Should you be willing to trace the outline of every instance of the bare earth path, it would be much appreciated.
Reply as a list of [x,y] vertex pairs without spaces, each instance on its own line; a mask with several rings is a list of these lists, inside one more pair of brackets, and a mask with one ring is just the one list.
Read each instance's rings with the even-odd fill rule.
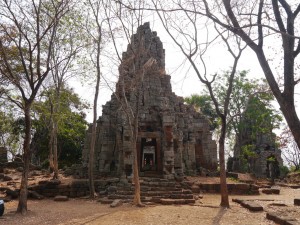
[[[231,202],[231,209],[224,209],[219,207],[220,196],[216,194],[204,194],[204,198],[200,200],[193,206],[188,205],[180,206],[163,206],[161,205],[147,206],[143,208],[137,208],[127,204],[117,208],[110,208],[109,205],[102,205],[95,201],[91,201],[84,199],[71,199],[66,202],[55,202],[51,199],[36,201],[29,200],[28,204],[29,212],[27,216],[14,215],[13,211],[17,208],[17,201],[13,201],[5,204],[5,213],[0,219],[0,224],[10,225],[21,224],[31,225],[50,224],[55,224],[68,225],[72,224],[107,225],[138,225],[142,224],[147,225],[169,225],[173,224],[184,225],[201,225],[220,224],[232,225],[239,224],[243,225],[276,224],[266,219],[266,211],[278,211],[288,212],[292,215],[297,218],[300,225],[300,207],[293,206],[293,199],[300,196],[300,189],[281,188],[281,195],[266,195],[262,194],[258,196],[230,196],[230,198],[251,199],[258,201],[264,208],[265,212],[251,212],[238,204]],[[287,206],[279,208],[271,205],[273,203],[285,203]]]

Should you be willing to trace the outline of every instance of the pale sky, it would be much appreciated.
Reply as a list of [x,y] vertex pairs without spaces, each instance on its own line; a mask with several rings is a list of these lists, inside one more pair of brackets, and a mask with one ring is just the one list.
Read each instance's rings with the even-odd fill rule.
[[[185,97],[195,93],[200,94],[204,87],[199,80],[194,71],[190,66],[190,62],[186,61],[184,66],[180,66],[185,59],[179,48],[174,43],[160,24],[160,22],[156,20],[155,22],[150,22],[151,31],[157,31],[157,34],[163,43],[166,55],[166,71],[171,77],[172,90],[179,96]],[[231,67],[233,61],[226,48],[222,42],[212,45],[206,55],[206,63],[208,74],[212,74],[217,73],[222,74],[222,71],[227,70]],[[248,47],[243,53],[238,65],[238,70],[249,70],[249,77],[254,78],[263,78],[264,76],[263,72],[253,51]],[[91,103],[92,103],[94,95],[94,86],[90,86],[85,84],[80,84],[77,82],[75,86],[75,90],[78,94]],[[107,86],[102,78],[102,83],[99,96],[98,111],[98,117],[102,112],[102,107],[111,97],[111,88],[107,87]],[[106,72],[105,76],[109,76],[108,80],[112,79],[115,83],[117,79],[116,77],[117,71],[116,69],[112,72]],[[88,122],[92,122],[92,109],[91,109],[87,111],[86,110]],[[127,46],[126,41],[120,44],[124,50]],[[274,42],[271,45],[280,49],[280,46],[276,46]],[[279,63],[275,58],[272,64]],[[111,83],[111,87],[115,88],[114,83]],[[299,96],[296,94],[297,101],[299,101]],[[269,55],[273,58],[271,51]],[[274,73],[280,73],[279,70]]]

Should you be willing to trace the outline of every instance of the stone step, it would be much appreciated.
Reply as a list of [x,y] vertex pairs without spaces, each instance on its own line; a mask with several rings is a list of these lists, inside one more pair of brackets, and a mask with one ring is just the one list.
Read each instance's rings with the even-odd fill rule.
[[171,181],[172,183],[173,180],[166,179],[160,178],[146,177],[142,177],[141,176],[140,181],[151,182],[167,182]]
[[165,182],[153,181],[149,182],[145,181],[144,181],[140,182],[141,187],[142,186],[153,187],[182,187],[179,185],[175,182]]
[[[141,190],[141,195],[145,195],[147,194],[151,195],[170,194],[193,194],[191,190],[185,190],[180,189],[176,190],[149,190],[147,191]],[[117,192],[115,193],[122,195],[132,195],[134,194],[134,190],[126,191],[128,190],[117,190]]]
[[153,187],[141,186],[141,191],[181,191],[182,189],[183,188],[175,187]]
[[[149,177],[143,177],[140,179],[141,191],[141,198],[142,202],[149,203],[172,204],[191,204],[195,203],[195,201],[192,190],[182,187],[182,185],[174,180],[170,180],[166,179]],[[107,201],[111,201],[116,199],[120,199],[124,202],[127,201],[131,201],[134,197],[134,185],[129,178],[129,186],[117,186],[113,188],[108,192]]]
[[[167,190],[168,191],[179,191],[183,189],[180,185],[175,185],[171,184],[167,186],[164,185],[162,186],[158,184],[155,185],[157,186],[152,186],[144,184],[141,184],[140,189],[141,187],[141,191],[163,191]],[[117,186],[116,188],[117,190],[132,191],[135,189],[134,186],[134,184],[130,185],[132,186]]]
[[[194,198],[193,194],[181,194],[163,193],[141,193],[141,198],[151,197],[156,198],[161,198],[178,199],[194,199]],[[108,195],[108,199],[132,199],[134,195],[125,195],[117,193],[118,194],[114,194]]]

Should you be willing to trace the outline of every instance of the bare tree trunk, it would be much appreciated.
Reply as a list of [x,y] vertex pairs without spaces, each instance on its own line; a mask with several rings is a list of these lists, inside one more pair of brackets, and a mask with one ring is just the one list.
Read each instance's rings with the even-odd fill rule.
[[91,143],[89,155],[89,164],[88,171],[89,183],[90,197],[91,199],[95,198],[95,194],[94,179],[93,166],[94,168],[94,153],[95,149],[96,135],[96,121],[93,121],[92,128],[92,132]]
[[27,208],[28,182],[28,178],[29,168],[31,153],[30,149],[31,135],[31,117],[30,113],[31,109],[31,102],[26,101],[25,104],[24,112],[25,116],[25,135],[23,149],[24,149],[23,156],[23,162],[24,166],[23,170],[22,175],[20,190],[19,201],[17,211],[17,213],[26,214],[27,212]]
[[226,177],[225,158],[225,143],[226,125],[226,118],[220,118],[222,119],[222,123],[221,132],[219,139],[219,151],[220,169],[220,181],[221,197],[221,201],[220,206],[229,208],[228,187],[227,189],[227,186]]
[[54,134],[54,129],[53,112],[53,107],[52,103],[50,103],[51,105],[51,109],[50,122],[49,129],[50,127],[49,131],[50,130],[49,142],[48,147],[49,145],[49,169],[51,173],[54,171],[54,155],[53,150]]
[[54,172],[53,179],[58,179],[58,150],[57,145],[58,145],[57,141],[58,127],[56,119],[55,121],[54,119],[53,135],[53,153],[54,157],[53,158],[53,164]]
[[279,102],[278,98],[277,100],[280,106],[280,108],[283,114],[292,133],[294,137],[296,143],[299,149],[300,149],[300,122],[296,112],[294,103],[289,100],[285,101]]
[[56,88],[55,89],[54,98],[55,98],[53,110],[53,115],[52,114],[53,120],[53,147],[52,145],[53,151],[53,168],[54,172],[53,179],[59,179],[58,174],[59,174],[58,169],[58,115],[60,111],[61,91],[62,80],[58,79],[58,83]]
[[[137,96],[138,95],[137,99],[135,116],[134,120],[133,135],[133,141],[132,145],[133,149],[133,153],[134,159],[133,157],[134,163],[133,172],[133,176],[135,188],[135,193],[133,203],[138,206],[143,206],[142,201],[141,203],[140,190],[139,171],[138,163],[137,150],[136,146],[138,135],[138,122],[139,104],[140,94],[138,90]],[[139,83],[138,86],[140,85]]]
[[93,118],[91,144],[90,148],[89,161],[89,167],[88,172],[89,180],[90,198],[92,199],[96,197],[97,196],[95,192],[94,181],[93,166],[94,168],[94,157],[96,138],[96,134],[97,114],[97,107],[99,92],[100,81],[101,75],[101,67],[100,63],[101,49],[102,33],[102,28],[98,21],[98,17],[96,17],[97,21],[98,29],[97,50],[97,54],[96,69],[97,67],[96,76],[96,82],[94,99],[93,112]]

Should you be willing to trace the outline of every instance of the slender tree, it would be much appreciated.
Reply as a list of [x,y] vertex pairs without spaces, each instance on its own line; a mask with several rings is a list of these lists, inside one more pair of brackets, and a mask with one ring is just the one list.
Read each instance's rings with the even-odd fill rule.
[[74,68],[77,57],[85,45],[85,34],[83,36],[80,13],[77,6],[69,9],[68,13],[61,19],[57,29],[54,34],[54,40],[50,57],[51,73],[52,82],[51,83],[50,90],[54,87],[55,93],[49,95],[50,110],[49,139],[49,157],[50,169],[54,172],[53,179],[58,179],[58,156],[57,137],[60,117],[61,92],[64,90],[67,80],[77,75],[78,71]]
[[[246,45],[242,45],[240,38],[234,38],[234,45],[230,41],[231,37],[229,33],[227,32],[220,31],[216,25],[214,26],[216,33],[224,42],[229,52],[233,59],[232,67],[228,77],[228,84],[225,96],[222,102],[219,102],[215,95],[213,88],[213,85],[216,78],[217,74],[213,75],[210,80],[207,75],[204,55],[212,41],[207,39],[203,44],[199,39],[198,33],[199,19],[199,15],[182,10],[182,7],[179,3],[178,6],[182,11],[181,18],[175,17],[177,18],[172,17],[172,11],[168,12],[164,10],[162,5],[153,0],[151,0],[165,29],[171,38],[191,64],[199,79],[207,88],[214,105],[217,114],[221,121],[221,129],[218,142],[219,150],[220,172],[221,200],[220,206],[225,207],[229,207],[228,190],[226,181],[225,158],[225,143],[228,111],[233,87],[233,81],[235,76],[238,63],[243,51],[246,47]],[[234,48],[235,46],[237,49],[236,54]],[[171,32],[175,30],[176,33]]]
[[106,20],[104,12],[104,7],[109,7],[105,3],[105,1],[98,0],[92,1],[94,0],[88,0],[87,2],[89,11],[91,12],[91,17],[92,18],[88,17],[87,27],[87,32],[93,44],[90,47],[94,48],[90,56],[93,65],[96,68],[95,71],[96,80],[93,104],[93,118],[92,127],[90,148],[89,155],[89,159],[88,174],[89,180],[90,198],[95,198],[96,196],[94,184],[94,156],[96,140],[97,112],[97,108],[99,93],[101,75],[102,69],[101,60],[103,45],[103,38],[104,28],[103,24]]
[[[25,119],[25,132],[23,148],[23,154],[24,168],[21,182],[19,202],[17,212],[25,215],[27,211],[27,196],[28,176],[31,153],[30,147],[31,137],[31,107],[41,86],[51,70],[50,59],[56,31],[60,20],[69,9],[72,0],[56,1],[25,1],[3,0],[0,4],[0,14],[1,18],[0,29],[0,54],[1,60],[0,69],[1,77],[9,81],[10,85],[14,86],[20,94],[20,98],[16,99],[12,94],[7,96],[23,110]],[[10,57],[10,52],[14,52],[14,57]]]

